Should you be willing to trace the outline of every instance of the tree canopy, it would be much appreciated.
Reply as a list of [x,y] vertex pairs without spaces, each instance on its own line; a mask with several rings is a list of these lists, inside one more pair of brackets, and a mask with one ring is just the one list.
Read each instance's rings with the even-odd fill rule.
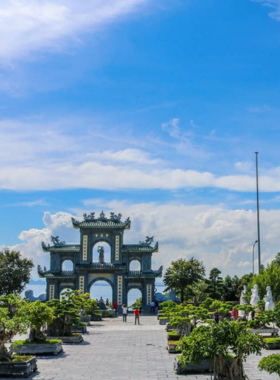
[[220,277],[221,272],[219,269],[215,268],[212,268],[209,275],[209,279],[206,280],[207,285],[208,283],[207,292],[208,294],[211,298],[216,299],[221,299],[221,298],[223,291],[224,286],[223,285],[223,279],[224,278]]
[[190,287],[197,283],[198,281],[202,280],[205,275],[205,268],[203,263],[193,258],[189,259],[191,260],[180,259],[176,261],[172,261],[170,267],[166,270],[163,281],[166,286],[167,287],[165,291],[174,290],[183,303],[185,299],[191,292]]
[[0,295],[16,294],[20,294],[23,290],[25,286],[29,281],[31,276],[31,271],[34,266],[33,261],[22,257],[21,253],[17,251],[11,251],[7,248],[4,252],[0,252]]

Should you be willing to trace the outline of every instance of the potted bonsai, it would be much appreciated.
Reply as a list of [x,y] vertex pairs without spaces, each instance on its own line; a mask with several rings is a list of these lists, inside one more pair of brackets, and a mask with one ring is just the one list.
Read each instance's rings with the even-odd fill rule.
[[27,315],[19,312],[24,303],[18,296],[12,295],[3,297],[0,297],[0,376],[24,376],[26,377],[37,370],[37,359],[33,356],[27,356],[13,355],[7,351],[5,344],[9,342],[16,334],[26,334],[28,327]]
[[50,338],[61,339],[63,343],[79,343],[83,341],[82,335],[79,333],[72,333],[72,326],[76,326],[80,321],[80,315],[78,311],[77,305],[71,300],[71,297],[67,295],[63,295],[61,300],[55,299],[49,301],[45,304],[53,309],[54,318],[52,322],[48,325],[48,329],[47,333]]
[[48,306],[40,301],[36,301],[34,302],[29,302],[24,305],[20,312],[20,314],[27,316],[28,323],[30,330],[29,335],[29,339],[25,340],[20,340],[13,342],[12,347],[12,351],[19,354],[32,354],[36,355],[41,354],[51,354],[58,355],[62,350],[62,341],[53,339],[46,339],[46,337],[42,331],[43,326],[52,322],[54,317],[52,309]]
[[187,372],[193,370],[207,370],[213,369],[217,379],[230,380],[243,380],[245,376],[243,365],[244,360],[251,354],[255,354],[260,355],[261,349],[265,347],[265,343],[262,337],[256,334],[252,334],[247,330],[245,325],[238,322],[233,322],[224,320],[219,323],[212,321],[206,326],[201,326],[197,328],[191,333],[189,337],[184,338],[179,345],[182,352],[181,358],[175,362],[175,369],[177,373]]
[[79,324],[76,326],[74,326],[75,331],[80,329],[82,332],[86,332],[86,326],[84,329],[83,325],[84,326],[90,325],[90,321],[92,320],[92,315],[95,311],[99,309],[98,305],[96,300],[90,298],[90,294],[88,293],[82,293],[81,290],[77,290],[79,291],[68,291],[69,293],[65,292],[64,294],[69,296],[72,301],[77,307],[81,315]]

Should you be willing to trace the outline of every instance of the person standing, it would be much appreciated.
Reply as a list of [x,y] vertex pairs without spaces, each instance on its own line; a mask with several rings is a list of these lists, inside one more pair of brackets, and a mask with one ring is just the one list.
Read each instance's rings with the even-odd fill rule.
[[116,301],[113,302],[114,316],[117,317],[117,309],[118,305]]
[[137,321],[139,326],[140,324],[140,312],[138,308],[136,307],[134,311],[135,319],[135,326]]
[[153,315],[155,312],[155,303],[153,300],[150,304],[150,310]]
[[123,304],[122,306],[123,318],[123,322],[127,322],[127,319],[128,309],[126,304]]
[[158,315],[159,305],[159,303],[156,299],[155,301],[155,314]]
[[236,308],[234,307],[233,306],[231,313],[231,320],[235,320],[233,321],[237,320],[238,316],[238,312]]
[[220,317],[218,309],[217,309],[213,316],[214,319],[216,323],[219,323],[220,319]]

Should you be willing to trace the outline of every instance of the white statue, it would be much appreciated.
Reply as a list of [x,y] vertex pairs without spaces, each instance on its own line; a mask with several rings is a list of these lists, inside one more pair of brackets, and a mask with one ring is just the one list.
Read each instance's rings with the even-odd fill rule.
[[250,301],[250,304],[253,306],[257,306],[257,304],[260,300],[258,293],[258,285],[254,285],[252,289],[252,293]]
[[271,287],[269,286],[266,287],[267,292],[265,296],[264,297],[265,305],[265,309],[266,311],[271,310],[273,310],[275,306],[274,302],[273,301]]
[[[242,305],[247,304],[247,302],[245,298],[244,300],[244,296],[246,296],[247,292],[247,287],[248,286],[244,285],[242,291],[241,289],[240,305]],[[240,317],[243,317],[245,314],[244,310],[239,310],[238,314],[239,314]]]

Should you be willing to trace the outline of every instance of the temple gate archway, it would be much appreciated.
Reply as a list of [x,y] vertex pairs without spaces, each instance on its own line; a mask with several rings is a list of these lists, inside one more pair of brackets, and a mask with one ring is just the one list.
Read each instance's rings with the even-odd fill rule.
[[[125,231],[130,230],[131,224],[130,217],[123,221],[121,214],[110,213],[108,218],[103,211],[96,217],[94,212],[83,215],[83,220],[72,219],[73,227],[80,232],[80,244],[67,244],[56,236],[51,237],[52,245],[42,242],[43,251],[50,253],[50,271],[38,265],[38,275],[47,279],[47,300],[58,299],[62,288],[67,288],[90,292],[93,284],[99,281],[106,281],[112,286],[112,296],[110,301],[116,301],[120,311],[122,303],[128,304],[127,294],[133,287],[142,291],[143,310],[148,309],[151,301],[154,296],[155,277],[162,277],[162,266],[157,270],[152,270],[152,254],[158,251],[158,243],[153,245],[153,237],[148,237],[137,244],[124,244]],[[73,264],[72,270],[67,270],[66,260],[71,260]],[[94,298],[105,297],[101,291],[102,287],[98,288],[98,297],[94,294]],[[137,268],[133,262],[137,259]]]

